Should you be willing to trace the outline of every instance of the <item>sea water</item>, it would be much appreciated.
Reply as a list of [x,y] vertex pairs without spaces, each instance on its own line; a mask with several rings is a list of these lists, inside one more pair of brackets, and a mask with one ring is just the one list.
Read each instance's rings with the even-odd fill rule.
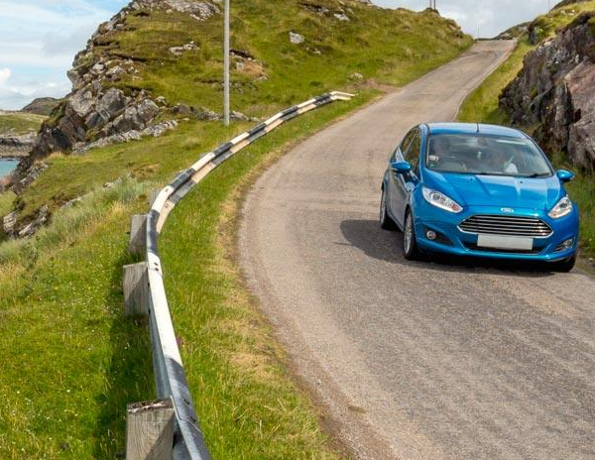
[[18,163],[19,162],[14,160],[0,159],[0,179],[1,179],[12,171],[17,167]]

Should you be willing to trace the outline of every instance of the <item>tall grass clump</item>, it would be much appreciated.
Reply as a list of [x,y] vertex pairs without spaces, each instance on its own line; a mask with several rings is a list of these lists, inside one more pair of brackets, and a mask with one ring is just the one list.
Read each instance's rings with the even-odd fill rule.
[[25,261],[29,264],[36,260],[39,253],[50,249],[60,244],[76,238],[76,234],[84,227],[99,220],[115,206],[124,205],[131,203],[148,190],[148,184],[137,181],[129,176],[125,176],[109,186],[94,190],[82,198],[59,210],[52,217],[50,225],[42,228],[30,239],[18,239],[8,240],[0,244],[0,265],[9,265]]

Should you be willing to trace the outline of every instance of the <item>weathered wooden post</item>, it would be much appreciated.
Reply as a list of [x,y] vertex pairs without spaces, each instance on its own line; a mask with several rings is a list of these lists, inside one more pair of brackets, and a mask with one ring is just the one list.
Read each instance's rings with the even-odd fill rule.
[[156,189],[154,189],[150,191],[149,196],[149,206],[152,207],[157,197],[161,191],[162,190]]
[[175,412],[171,398],[162,400],[138,403],[128,405],[127,420],[126,460],[171,460],[173,451],[175,420]]
[[124,266],[123,286],[125,306],[125,315],[130,317],[145,316],[149,314],[149,291],[148,268],[146,261],[145,262]]
[[130,253],[138,255],[144,254],[146,251],[146,228],[147,214],[142,214],[140,215],[133,215],[131,222],[131,228],[129,240],[129,246],[128,248]]

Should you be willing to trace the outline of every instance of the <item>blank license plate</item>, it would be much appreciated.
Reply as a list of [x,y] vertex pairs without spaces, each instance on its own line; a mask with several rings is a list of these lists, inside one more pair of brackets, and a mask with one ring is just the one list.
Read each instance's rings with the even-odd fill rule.
[[533,239],[524,237],[516,237],[492,235],[479,235],[477,246],[482,247],[496,249],[523,250],[533,250]]

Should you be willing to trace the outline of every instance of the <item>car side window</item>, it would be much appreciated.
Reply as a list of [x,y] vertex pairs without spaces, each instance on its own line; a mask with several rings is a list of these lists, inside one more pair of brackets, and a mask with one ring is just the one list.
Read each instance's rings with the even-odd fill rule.
[[404,159],[405,157],[405,153],[408,148],[411,144],[415,135],[415,129],[409,132],[404,138],[400,145],[396,148],[391,157],[391,162],[397,161],[397,153],[400,151]]
[[420,157],[421,149],[421,131],[416,130],[412,141],[407,148],[407,150],[403,152],[404,159],[412,165],[412,171],[417,175],[419,168]]

